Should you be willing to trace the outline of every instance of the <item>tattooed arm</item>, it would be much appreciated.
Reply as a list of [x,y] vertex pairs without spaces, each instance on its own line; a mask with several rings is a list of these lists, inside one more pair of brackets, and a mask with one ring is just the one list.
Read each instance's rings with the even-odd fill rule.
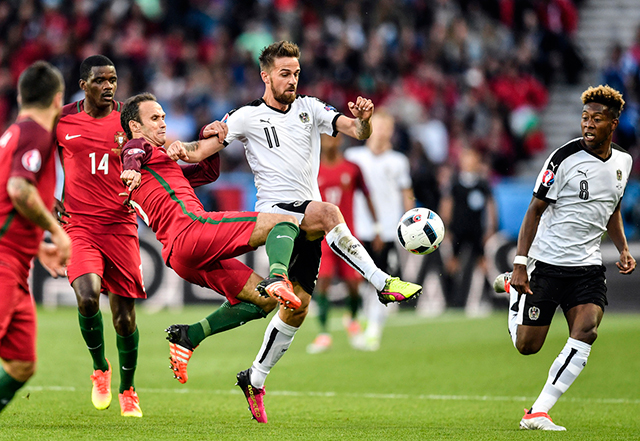
[[45,206],[36,187],[26,179],[18,176],[14,176],[9,178],[7,185],[7,192],[16,210],[26,219],[32,222],[47,231],[51,232],[51,239],[53,243],[58,249],[59,263],[64,266],[70,256],[70,245],[71,243],[69,238],[50,211]]
[[358,97],[355,103],[349,101],[348,106],[355,118],[351,118],[341,115],[336,122],[336,128],[339,132],[359,140],[365,140],[371,135],[372,131],[370,120],[374,111],[374,106],[371,100],[362,97]]

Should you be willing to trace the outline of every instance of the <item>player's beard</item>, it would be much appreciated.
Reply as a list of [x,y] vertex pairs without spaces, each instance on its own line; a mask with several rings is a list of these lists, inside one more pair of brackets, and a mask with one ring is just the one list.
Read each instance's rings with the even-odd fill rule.
[[282,92],[284,93],[278,94],[273,85],[271,85],[271,89],[274,99],[279,103],[284,105],[288,105],[292,103],[293,103],[296,98],[296,94],[295,91],[291,94],[286,94],[286,90]]

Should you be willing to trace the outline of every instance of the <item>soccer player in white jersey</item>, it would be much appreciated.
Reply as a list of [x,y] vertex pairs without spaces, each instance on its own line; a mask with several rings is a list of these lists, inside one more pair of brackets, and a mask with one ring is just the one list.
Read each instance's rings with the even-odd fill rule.
[[[262,98],[232,111],[223,119],[229,130],[224,146],[236,139],[243,142],[248,162],[253,171],[257,195],[256,211],[293,214],[299,219],[301,232],[294,248],[289,274],[295,290],[303,305],[295,310],[280,309],[267,327],[263,344],[251,368],[237,374],[238,384],[244,392],[254,418],[259,422],[267,422],[263,402],[265,377],[288,348],[307,314],[309,302],[316,283],[321,253],[321,241],[324,236],[331,248],[359,272],[377,289],[379,300],[383,303],[406,301],[419,295],[423,287],[390,276],[379,269],[361,244],[350,232],[339,209],[333,204],[322,202],[317,181],[320,157],[320,133],[336,136],[338,132],[360,140],[368,138],[371,133],[370,119],[375,109],[371,100],[361,97],[347,105],[355,118],[349,118],[317,98],[296,95],[300,70],[298,45],[285,41],[281,41],[264,48],[260,56],[261,77],[266,87]],[[186,147],[174,156],[189,162],[189,152]],[[204,138],[210,137],[208,125],[201,132]]]
[[551,153],[537,178],[533,197],[520,229],[513,272],[499,275],[493,287],[499,292],[508,291],[510,295],[509,330],[514,346],[522,355],[535,354],[541,349],[557,306],[561,306],[568,324],[570,334],[567,343],[551,366],[547,381],[537,399],[519,423],[522,429],[567,430],[553,422],[547,413],[573,382],[585,366],[607,303],[605,273],[600,250],[601,237],[606,231],[620,254],[617,264],[620,274],[631,274],[637,265],[630,253],[624,232],[620,204],[632,167],[632,157],[612,141],[612,135],[619,122],[618,118],[624,105],[622,95],[610,86],[589,87],[582,95],[582,137],[573,140]]
[[[371,117],[373,132],[364,146],[350,148],[346,150],[345,157],[359,166],[363,175],[373,203],[377,221],[376,223],[366,208],[364,199],[357,197],[354,208],[354,222],[356,233],[378,266],[387,272],[393,266],[389,264],[390,260],[399,261],[396,254],[396,259],[389,259],[390,255],[397,253],[397,223],[404,212],[415,207],[415,199],[413,194],[409,160],[403,153],[393,150],[392,138],[394,133],[395,124],[394,117],[383,109]],[[380,303],[373,301],[366,301],[363,308],[367,324],[365,332],[352,339],[351,343],[357,350],[374,351],[379,349],[384,326],[387,316],[387,310]],[[396,265],[394,270],[400,269]]]

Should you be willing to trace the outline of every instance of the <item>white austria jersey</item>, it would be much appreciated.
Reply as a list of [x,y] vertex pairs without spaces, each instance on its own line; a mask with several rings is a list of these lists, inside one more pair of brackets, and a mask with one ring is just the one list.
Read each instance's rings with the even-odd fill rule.
[[606,161],[586,151],[582,145],[581,138],[577,138],[554,151],[547,159],[543,168],[537,178],[534,191],[534,196],[550,203],[541,218],[537,232],[529,252],[529,256],[546,263],[562,266],[602,265],[600,248],[601,238],[612,214],[623,196],[632,166],[632,158],[628,153],[612,142],[612,154]]
[[[402,191],[411,188],[411,182],[408,158],[400,152],[389,150],[379,155],[374,155],[368,147],[348,148],[345,152],[346,159],[356,164],[360,167],[372,200],[380,228],[380,238],[385,242],[393,242],[397,237],[397,224],[404,211]],[[363,241],[371,241],[375,238],[374,223],[363,195],[359,191],[355,198],[354,215],[355,235]]]
[[321,201],[317,179],[320,160],[320,133],[337,136],[335,123],[341,113],[317,98],[299,95],[286,111],[281,111],[268,106],[261,98],[228,113],[223,120],[228,125],[229,131],[224,144],[228,144],[237,139],[243,143],[248,163],[252,170],[257,191],[256,211],[263,211],[277,202],[291,202],[309,200]]

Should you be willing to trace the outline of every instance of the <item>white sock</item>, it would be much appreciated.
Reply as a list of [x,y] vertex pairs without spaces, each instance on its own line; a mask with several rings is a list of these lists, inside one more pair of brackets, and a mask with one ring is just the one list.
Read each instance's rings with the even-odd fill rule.
[[288,325],[280,318],[279,313],[276,313],[266,329],[264,339],[261,348],[254,361],[250,373],[250,380],[252,385],[256,388],[263,388],[267,376],[272,368],[285,353],[294,339],[295,334],[299,328]]
[[531,408],[531,413],[542,412],[547,413],[553,406],[564,392],[568,389],[586,365],[589,354],[591,349],[591,345],[581,341],[569,338],[567,343],[553,363],[549,372],[547,381],[540,395]]
[[[510,286],[509,287],[509,291],[510,299],[509,303],[508,320],[508,328],[514,347],[516,347],[517,335],[517,329],[518,325],[522,323],[522,319],[524,306],[525,296],[520,296],[516,289]],[[520,297],[520,301],[518,305],[517,304]]]
[[389,275],[385,273],[376,266],[373,260],[358,240],[354,237],[345,223],[341,223],[334,227],[326,236],[327,243],[335,253],[361,274],[379,291],[383,290]]

